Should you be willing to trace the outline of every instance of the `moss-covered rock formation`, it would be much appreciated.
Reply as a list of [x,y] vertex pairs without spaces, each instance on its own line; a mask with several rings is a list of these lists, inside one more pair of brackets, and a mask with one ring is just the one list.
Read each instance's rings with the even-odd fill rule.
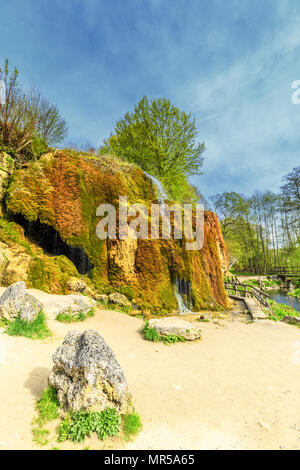
[[[47,153],[38,161],[29,163],[26,168],[17,169],[11,176],[5,199],[6,209],[6,217],[21,215],[23,220],[51,226],[68,247],[80,247],[91,263],[92,270],[84,276],[90,285],[100,292],[107,293],[119,291],[135,302],[141,309],[162,314],[171,312],[177,308],[174,286],[175,279],[185,279],[191,287],[193,310],[228,306],[228,300],[224,289],[222,272],[227,269],[227,253],[216,216],[211,212],[205,212],[205,246],[199,251],[186,251],[180,240],[134,240],[130,238],[126,240],[100,240],[96,235],[96,226],[100,219],[96,215],[96,208],[103,203],[110,203],[115,206],[118,214],[119,196],[127,196],[129,205],[139,202],[149,207],[156,198],[155,188],[149,178],[136,166],[108,156],[97,157],[68,150]],[[35,244],[28,242],[19,226],[2,220],[2,229],[0,226],[0,241],[9,244],[17,243],[28,256],[27,282],[33,286],[56,292],[65,290],[68,278],[79,275],[75,267],[68,258],[61,256],[49,257]],[[18,241],[14,235],[6,233],[12,230],[17,232]]]

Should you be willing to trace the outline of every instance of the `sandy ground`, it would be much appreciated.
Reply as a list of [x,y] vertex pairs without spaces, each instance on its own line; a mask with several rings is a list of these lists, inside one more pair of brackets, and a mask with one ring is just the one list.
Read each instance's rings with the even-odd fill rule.
[[[283,323],[276,323],[266,320],[249,324],[234,320],[228,321],[202,323],[203,340],[193,343],[180,343],[169,345],[147,342],[141,337],[142,320],[118,312],[97,310],[95,317],[72,325],[59,323],[49,317],[48,323],[54,334],[50,340],[36,341],[20,337],[9,337],[0,330],[0,449],[35,449],[40,448],[32,442],[31,422],[35,415],[34,404],[47,383],[47,377],[52,366],[51,356],[68,330],[96,329],[112,348],[125,372],[136,408],[142,418],[143,430],[133,442],[125,443],[118,440],[106,442],[104,448],[147,449],[300,449],[300,329]],[[104,444],[96,439],[88,439],[85,444],[94,449],[103,448]],[[46,447],[72,448],[72,444],[60,444],[54,443]]]

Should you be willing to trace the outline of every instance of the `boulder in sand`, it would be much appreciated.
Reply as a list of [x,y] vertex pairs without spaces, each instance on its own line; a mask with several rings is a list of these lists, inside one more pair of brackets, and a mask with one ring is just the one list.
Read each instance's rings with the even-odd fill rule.
[[128,307],[132,305],[125,295],[124,295],[120,293],[116,292],[109,295],[109,302],[111,303],[120,305],[124,307]]
[[94,411],[101,411],[108,407],[116,407],[120,413],[126,412],[130,406],[131,398],[127,385],[124,373],[116,358],[114,353],[97,331],[91,330],[87,330],[83,333],[76,331],[69,331],[65,337],[62,346],[57,349],[53,356],[54,366],[49,376],[49,384],[53,386],[57,391],[58,398],[61,406],[77,411],[82,409]]
[[0,298],[0,316],[8,320],[13,320],[17,318],[31,322],[36,318],[38,314],[43,308],[42,304],[32,295],[26,292],[26,285],[24,281],[20,281],[13,284],[6,289]]
[[172,335],[184,337],[185,339],[190,341],[198,339],[201,337],[201,331],[200,326],[194,323],[186,321],[180,318],[174,317],[165,317],[167,318],[155,319],[149,319],[149,328],[154,328],[160,336],[166,337],[167,336]]
[[66,300],[65,304],[58,312],[56,316],[63,314],[67,314],[71,316],[75,316],[81,313],[85,315],[95,308],[96,304],[96,301],[92,299],[87,296],[79,295],[71,295],[65,296]]

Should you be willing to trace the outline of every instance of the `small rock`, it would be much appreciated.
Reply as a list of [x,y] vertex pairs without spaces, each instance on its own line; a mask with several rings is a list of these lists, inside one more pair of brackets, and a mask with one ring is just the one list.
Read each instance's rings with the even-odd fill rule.
[[108,303],[108,295],[104,294],[95,294],[93,298],[97,301],[103,302],[104,303]]
[[258,424],[264,429],[270,431],[270,425],[268,423],[264,422],[259,422]]
[[96,305],[96,301],[86,296],[80,295],[70,295],[68,305],[63,307],[62,309],[58,311],[57,316],[61,314],[67,314],[73,316],[77,315],[80,313],[85,314],[85,315],[93,309]]
[[125,295],[116,292],[109,295],[109,302],[114,304],[118,304],[125,307],[130,306],[131,306],[131,304]]
[[200,326],[194,323],[186,321],[180,318],[172,317],[168,317],[160,319],[149,319],[149,328],[154,328],[160,336],[165,336],[174,335],[183,337],[187,340],[195,340],[201,338],[201,331]]
[[14,284],[13,284],[6,289],[0,298],[0,316],[10,321],[16,318],[19,318],[30,322],[35,320],[38,314],[43,308],[42,304],[32,295],[26,292],[26,285],[24,281],[20,281]]
[[116,407],[120,413],[126,413],[130,407],[131,399],[131,395],[128,390],[124,372],[118,362],[114,353],[97,331],[91,330],[87,330],[83,333],[76,331],[69,331],[65,337],[62,345],[56,351],[53,356],[54,366],[49,376],[49,384],[53,386],[57,391],[59,401],[62,406],[77,411],[81,409],[96,411],[101,411],[108,407]]
[[85,292],[87,289],[86,283],[81,279],[75,278],[73,277],[68,281],[67,286],[68,289],[73,292]]

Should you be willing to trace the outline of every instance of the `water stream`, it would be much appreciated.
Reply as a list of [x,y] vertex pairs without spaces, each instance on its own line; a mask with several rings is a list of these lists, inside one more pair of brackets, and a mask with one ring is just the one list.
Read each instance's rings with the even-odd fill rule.
[[284,304],[294,308],[296,311],[300,312],[300,299],[297,299],[293,297],[287,295],[287,293],[283,291],[270,291],[269,294],[271,299],[272,299],[278,303]]

